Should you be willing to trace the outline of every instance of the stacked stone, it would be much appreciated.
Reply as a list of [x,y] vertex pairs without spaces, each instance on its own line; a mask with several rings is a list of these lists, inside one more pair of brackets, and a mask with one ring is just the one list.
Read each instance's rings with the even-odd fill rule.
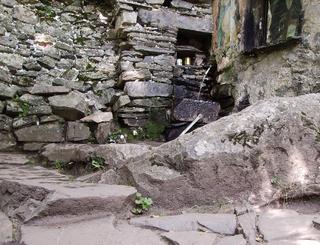
[[[175,64],[175,47],[177,32],[177,28],[157,28],[150,25],[146,26],[142,26],[137,23],[137,12],[128,12],[128,7],[119,14],[117,24],[118,34],[122,37],[123,41],[120,45],[119,75],[118,86],[124,89],[124,93],[115,104],[113,108],[121,122],[130,127],[144,126],[150,119],[150,113],[157,114],[164,119],[165,111],[171,107],[172,85],[173,71]],[[144,8],[148,5],[142,5],[138,3],[138,6]],[[137,6],[136,2],[131,5]],[[131,3],[127,2],[128,6]]]
[[209,15],[213,14],[212,13],[211,1],[207,1],[207,3],[203,2],[203,1],[196,3],[192,3],[187,1],[179,0],[172,0],[170,3],[170,8],[176,10],[177,12],[178,10],[180,14],[185,15],[193,16],[202,17]]
[[[20,3],[13,0],[0,0],[0,7],[0,146],[0,150],[9,150],[17,145],[23,144],[25,150],[38,150],[44,143],[69,141],[76,142],[86,142],[91,141],[95,130],[98,139],[102,137],[98,130],[112,119],[112,113],[107,112],[117,97],[115,86],[117,56],[114,51],[115,41],[110,40],[112,37],[110,29],[111,16],[103,16],[101,12],[108,12],[98,6],[90,5],[82,6],[77,0],[70,5],[54,1],[49,5],[45,5],[39,2],[32,4]],[[100,113],[97,119],[79,121],[95,112]]]

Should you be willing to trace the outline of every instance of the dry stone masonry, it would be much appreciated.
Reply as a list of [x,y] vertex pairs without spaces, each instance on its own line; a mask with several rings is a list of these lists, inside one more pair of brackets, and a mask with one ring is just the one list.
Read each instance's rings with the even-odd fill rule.
[[73,142],[82,143],[107,143],[109,134],[120,125],[127,127],[144,127],[150,120],[165,125],[193,121],[199,113],[208,114],[205,123],[216,120],[220,109],[219,104],[210,102],[196,103],[200,99],[206,101],[212,101],[211,91],[214,83],[214,67],[203,82],[209,63],[212,28],[211,5],[209,1],[193,3],[185,1],[129,1],[123,0],[103,3],[95,1],[11,1],[1,0],[0,5],[0,110],[0,150],[8,151],[19,147],[29,151],[38,151],[45,143]]
[[[38,150],[44,143],[69,141],[76,142],[84,142],[91,139],[91,132],[87,124],[83,123],[78,120],[95,112],[107,111],[111,101],[116,94],[114,78],[116,77],[116,64],[118,57],[115,51],[115,41],[109,38],[111,25],[111,11],[108,10],[108,6],[91,4],[83,5],[78,1],[71,2],[43,1],[4,1],[0,2],[0,67],[1,129],[1,150],[8,150],[22,143],[25,150]],[[110,115],[107,122],[111,120]]]

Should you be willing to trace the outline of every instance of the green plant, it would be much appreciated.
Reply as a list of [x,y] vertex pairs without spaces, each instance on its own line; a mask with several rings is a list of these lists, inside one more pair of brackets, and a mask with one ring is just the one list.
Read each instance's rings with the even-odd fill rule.
[[45,5],[41,6],[38,6],[37,9],[37,14],[41,20],[52,21],[53,21],[56,16],[56,13],[51,6]]
[[132,209],[131,212],[136,215],[138,215],[142,214],[146,212],[150,209],[153,204],[153,203],[152,199],[148,197],[144,197],[139,193],[136,194],[135,204],[135,208]]
[[14,100],[18,105],[21,110],[19,113],[19,117],[24,117],[28,115],[30,110],[30,104],[27,102],[23,101],[18,97],[20,96],[16,96]]
[[81,35],[82,36],[76,37],[78,38],[75,38],[74,42],[77,44],[84,46],[86,41],[90,40],[90,38],[87,38]]
[[91,159],[90,164],[93,169],[98,170],[104,169],[105,165],[105,161],[104,158],[97,156],[91,156]]
[[277,176],[273,176],[271,179],[271,184],[274,186],[279,186],[280,184],[280,178]]
[[65,166],[65,163],[64,162],[60,160],[56,160],[54,163],[55,167],[58,171],[63,171]]
[[146,137],[147,138],[151,140],[155,140],[160,139],[161,135],[164,131],[165,129],[165,125],[153,121],[149,121],[144,127],[144,129]]

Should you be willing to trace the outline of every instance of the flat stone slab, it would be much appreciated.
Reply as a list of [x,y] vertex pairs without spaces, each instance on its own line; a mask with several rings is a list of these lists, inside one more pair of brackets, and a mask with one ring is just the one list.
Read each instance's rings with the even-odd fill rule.
[[113,119],[113,115],[112,112],[96,112],[86,117],[81,119],[82,122],[92,122],[96,123],[109,122]]
[[179,121],[192,122],[200,114],[201,114],[203,119],[199,120],[205,123],[209,123],[214,121],[218,119],[218,115],[220,111],[220,106],[218,103],[210,101],[206,101],[190,99],[184,99],[176,105],[173,111],[173,115],[175,119]]
[[170,241],[174,244],[177,245],[212,245],[218,236],[215,234],[203,232],[190,231],[186,232],[172,232],[172,231],[167,233],[163,233],[162,236]]
[[138,17],[142,22],[144,24],[156,23],[160,27],[174,26],[180,29],[190,30],[207,33],[212,33],[213,25],[212,26],[213,21],[211,17],[206,18],[202,18],[186,16],[176,13],[167,9],[155,10],[150,10],[140,9]]
[[[238,235],[234,236],[228,236],[221,239],[215,244],[213,245],[246,245],[247,243],[247,242],[243,237],[243,235]],[[256,243],[251,243],[251,245],[253,245]]]
[[260,215],[258,223],[258,227],[260,231],[264,238],[264,240],[268,242],[282,240],[290,240],[294,241],[299,240],[311,240],[320,241],[320,231],[314,228],[313,221],[318,215],[305,215],[299,214],[292,210],[288,210],[272,209]]
[[287,240],[283,240],[281,241],[274,241],[267,244],[270,245],[320,245],[320,242],[319,241],[305,240],[290,240],[292,241]]
[[192,213],[188,214],[184,214],[180,215],[168,216],[153,218],[144,217],[132,219],[129,224],[151,228],[155,228],[166,231],[173,231],[177,232],[188,231],[197,231],[204,226],[213,232],[224,234],[234,234],[236,226],[236,219],[234,215],[228,214],[202,214]]
[[127,186],[98,184],[90,184],[73,181],[68,180],[68,177],[59,174],[54,171],[48,170],[41,167],[37,167],[27,166],[14,168],[9,166],[3,165],[0,170],[0,208],[5,208],[6,213],[13,215],[17,215],[25,221],[49,216],[66,215],[79,215],[87,213],[118,213],[122,211],[127,211],[126,209],[131,202],[136,192],[135,188]]
[[197,218],[198,222],[200,225],[205,227],[211,231],[215,233],[217,233],[227,235],[234,235],[236,231],[237,222],[236,220],[236,216],[232,214],[215,214],[211,215],[202,215]]
[[22,241],[29,245],[55,245],[59,244],[64,245],[107,245],[139,245],[143,244],[162,245],[166,245],[166,242],[162,241],[161,237],[151,231],[127,225],[129,224],[121,223],[114,227],[114,219],[111,217],[105,217],[107,218],[93,219],[80,222],[60,224],[53,225],[31,226],[26,225],[22,227]]
[[238,216],[238,220],[239,224],[242,229],[243,233],[248,240],[251,244],[255,244],[257,236],[256,219],[256,214],[253,212],[249,212],[251,213],[246,213],[242,215]]
[[9,153],[0,153],[0,164],[5,164],[22,165],[26,164],[30,161],[27,156],[28,155],[23,154]]
[[12,228],[12,223],[8,217],[3,213],[0,210],[0,245],[3,242],[7,242],[12,241],[12,235],[13,233]]
[[150,82],[127,82],[124,89],[127,94],[131,97],[168,97],[172,95],[173,89],[172,85],[161,83],[154,82],[148,81]]

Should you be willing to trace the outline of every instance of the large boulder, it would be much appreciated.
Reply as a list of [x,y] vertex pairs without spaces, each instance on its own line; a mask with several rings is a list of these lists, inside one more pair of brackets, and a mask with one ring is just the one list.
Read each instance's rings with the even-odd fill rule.
[[153,149],[151,153],[135,162],[131,162],[121,168],[117,173],[128,183],[134,184],[140,192],[151,196],[158,205],[173,209],[184,206],[203,205],[211,205],[215,203],[237,202],[244,201],[254,204],[263,204],[284,197],[288,198],[306,195],[320,194],[320,116],[318,112],[320,107],[320,94],[310,94],[305,96],[290,98],[276,98],[259,102],[239,113],[228,116],[207,125],[177,139]]

